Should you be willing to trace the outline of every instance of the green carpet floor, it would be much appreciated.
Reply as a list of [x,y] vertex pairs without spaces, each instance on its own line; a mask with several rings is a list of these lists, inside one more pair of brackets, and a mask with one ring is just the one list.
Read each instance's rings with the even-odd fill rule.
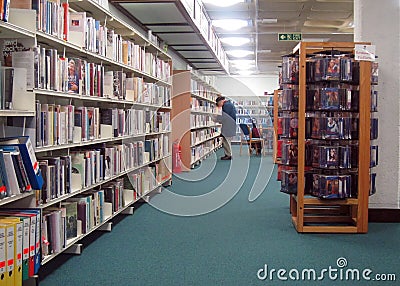
[[[297,269],[301,273],[303,269],[315,269],[319,277],[322,268],[340,269],[337,265],[337,259],[343,256],[347,261],[347,266],[341,270],[358,268],[360,272],[367,268],[372,270],[371,278],[377,273],[386,274],[394,273],[400,281],[399,253],[400,247],[400,224],[370,224],[368,234],[360,235],[316,234],[298,234],[292,226],[288,208],[288,196],[279,192],[279,184],[276,180],[276,169],[264,192],[255,191],[255,196],[260,195],[255,201],[249,202],[249,194],[256,178],[257,172],[261,170],[258,182],[268,180],[273,165],[270,156],[262,159],[258,157],[238,156],[236,147],[234,162],[217,160],[214,154],[191,172],[174,178],[172,186],[152,199],[157,208],[149,204],[142,204],[132,216],[126,216],[113,226],[112,232],[99,234],[94,241],[86,245],[81,256],[62,256],[48,264],[42,271],[45,274],[40,282],[40,286],[97,285],[265,285],[398,285],[399,282],[355,281],[345,281],[345,274],[342,279],[339,272],[336,280],[330,279],[326,272],[323,281],[294,281],[289,277],[288,272],[292,269]],[[229,202],[214,211],[197,216],[176,216],[157,209],[162,208],[163,196],[170,196],[172,192],[179,195],[196,196],[202,197],[217,188],[221,194],[210,198],[217,201],[223,199]],[[272,281],[270,276],[263,280],[258,279],[257,272],[266,265],[271,269],[286,269],[287,273],[281,273],[289,281],[281,281],[274,272]],[[186,208],[175,206],[178,213],[190,212],[193,208],[200,212],[208,207],[191,200]],[[236,194],[230,188],[232,184],[242,186]],[[169,204],[167,212],[174,213],[174,206]],[[229,182],[224,180],[229,173]],[[222,156],[221,149],[216,155]],[[211,206],[216,201],[208,201]],[[241,185],[243,176],[245,180]]]

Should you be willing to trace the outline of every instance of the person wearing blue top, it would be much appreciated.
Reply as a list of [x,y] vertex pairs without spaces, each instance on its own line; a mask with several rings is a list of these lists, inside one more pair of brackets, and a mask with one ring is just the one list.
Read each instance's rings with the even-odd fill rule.
[[217,107],[222,108],[222,114],[217,117],[216,121],[222,124],[221,132],[223,148],[224,148],[225,156],[221,157],[221,160],[231,160],[232,158],[231,140],[236,134],[236,109],[233,103],[225,98],[224,96],[219,96],[216,100]]

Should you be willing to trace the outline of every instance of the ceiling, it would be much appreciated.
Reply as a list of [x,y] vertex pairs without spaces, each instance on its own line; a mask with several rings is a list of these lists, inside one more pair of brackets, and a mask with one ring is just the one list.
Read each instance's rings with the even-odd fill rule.
[[[251,42],[241,47],[234,47],[223,44],[225,51],[236,49],[242,49],[254,51],[253,55],[241,59],[254,60],[255,65],[251,70],[252,74],[276,74],[282,55],[290,53],[297,42],[291,41],[278,41],[278,33],[301,33],[303,41],[353,41],[353,0],[248,0],[244,3],[239,3],[229,7],[218,7],[212,4],[203,4],[210,20],[219,19],[242,19],[250,21],[250,26],[233,32],[228,32],[219,28],[213,27],[219,38],[237,36],[250,38]],[[224,64],[215,54],[204,39],[186,11],[181,0],[112,0],[125,14],[149,29],[186,60],[190,65],[206,74],[223,74],[227,72],[231,74],[237,74],[241,72],[230,65],[228,69],[224,69]],[[235,59],[228,55],[229,62]]]

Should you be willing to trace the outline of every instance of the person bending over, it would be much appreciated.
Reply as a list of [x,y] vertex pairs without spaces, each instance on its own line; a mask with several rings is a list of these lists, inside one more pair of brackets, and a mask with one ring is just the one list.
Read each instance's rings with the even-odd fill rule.
[[232,158],[231,140],[236,134],[236,110],[234,104],[223,96],[219,96],[216,100],[216,104],[218,108],[222,108],[222,114],[217,117],[216,121],[222,124],[221,134],[222,138],[222,142],[225,154],[225,156],[221,157],[221,160],[231,160]]

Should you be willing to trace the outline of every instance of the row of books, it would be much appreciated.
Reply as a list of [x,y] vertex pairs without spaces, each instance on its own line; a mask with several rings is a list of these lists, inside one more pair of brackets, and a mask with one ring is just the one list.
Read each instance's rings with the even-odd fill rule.
[[[149,114],[149,122],[146,122],[146,114],[151,112],[147,111],[133,109],[103,108],[67,105],[61,105],[36,102],[36,147],[49,146],[83,142],[96,139],[105,138],[110,138],[128,135],[137,135],[144,134],[146,130],[146,123],[151,128],[154,121]],[[162,113],[157,121],[158,125],[155,127],[164,127],[163,120],[167,121],[169,116]]]
[[[344,145],[321,145],[314,142],[307,142],[305,150],[305,166],[323,169],[343,169],[358,168],[358,144]],[[287,141],[278,141],[278,155],[281,159],[281,164],[294,166],[297,165],[298,159],[298,149],[297,142]],[[378,145],[370,145],[370,168],[378,166]]]
[[191,89],[192,93],[198,96],[209,99],[210,101],[215,102],[216,98],[217,98],[217,94],[213,91],[205,84],[196,80],[192,79],[191,80]]
[[42,254],[44,258],[49,255],[62,252],[67,246],[69,240],[80,236],[87,233],[95,227],[103,223],[117,211],[126,206],[134,201],[134,190],[125,190],[123,187],[123,179],[117,179],[104,185],[98,190],[92,190],[68,199],[61,203],[61,207],[50,207],[45,209],[43,213],[42,228]]
[[215,138],[215,139],[204,142],[204,143],[191,148],[191,162],[193,163],[199,160],[209,153],[214,150],[222,144],[222,138],[220,137]]
[[243,100],[236,100],[235,103],[240,106],[258,106],[265,105],[267,104],[262,104],[266,102],[261,102],[260,100],[256,101],[258,100],[245,100],[241,99]]
[[[136,77],[130,72],[126,73],[122,71],[106,71],[103,65],[89,62],[79,58],[60,56],[56,49],[47,49],[39,46],[35,49],[35,57],[38,61],[35,65],[35,87],[41,89],[52,90],[90,96],[94,96],[115,99],[166,106],[168,106],[171,96],[170,87],[153,83],[147,83],[141,77]],[[14,53],[13,62],[20,62],[21,58],[14,60],[15,57],[21,57],[21,54],[32,54],[30,51]]]
[[0,277],[1,285],[23,286],[23,282],[34,276],[38,273],[41,263],[41,251],[40,247],[41,239],[41,214],[39,210],[31,209],[1,209],[0,214],[0,250]]
[[60,207],[50,207],[45,209],[43,213],[42,226],[42,241],[41,245],[43,258],[49,255],[62,252],[68,246],[68,240],[76,238],[87,233],[101,224],[121,209],[126,207],[156,188],[161,183],[171,176],[166,164],[162,161],[150,166],[144,167],[130,173],[126,176],[106,183],[96,190],[91,190],[68,199],[62,202]]
[[[338,52],[337,55],[324,55],[322,54],[309,58],[306,64],[306,77],[307,83],[310,83],[324,81],[339,81],[357,85],[359,84],[359,62],[352,58],[347,54]],[[284,56],[282,62],[282,72],[280,82],[284,84],[299,83],[299,58],[295,56]],[[378,79],[379,67],[377,62],[373,62],[371,66],[371,84],[378,84]]]
[[269,115],[269,114],[268,110],[263,108],[257,109],[251,109],[237,108],[236,110],[238,115]]
[[24,105],[20,103],[20,100],[24,100],[26,93],[27,86],[26,77],[26,69],[7,67],[0,67],[0,110],[15,110],[21,109],[23,110],[27,109],[21,106]]
[[[304,191],[306,195],[311,195],[323,199],[334,199],[357,198],[358,188],[357,177],[356,173],[346,174],[332,174],[326,175],[307,171],[305,174],[305,189]],[[297,186],[298,176],[296,170],[281,170],[281,192],[289,194],[297,194]],[[370,173],[370,184],[369,195],[372,195],[376,193],[376,173]]]
[[159,159],[169,154],[169,139],[167,135],[161,135],[161,137],[143,141],[137,141],[118,145],[106,146],[94,149],[90,149],[78,151],[72,151],[70,155],[55,157],[44,157],[39,159],[39,167],[44,179],[43,187],[38,191],[37,198],[37,204],[39,205],[47,203],[66,194],[72,193],[79,190],[93,185],[118,175],[123,172],[142,165],[147,162]]
[[213,127],[209,128],[200,130],[192,131],[191,134],[191,145],[199,144],[200,143],[209,139],[217,136],[221,134],[221,128],[219,127]]
[[[318,89],[308,89],[306,93],[306,110],[316,110],[339,111],[345,111],[358,112],[359,108],[359,90],[354,90],[342,88],[320,88]],[[299,91],[292,89],[283,89],[282,94],[279,98],[279,106],[283,110],[298,110]],[[371,103],[374,103],[371,107],[374,111],[377,107],[373,98],[378,94],[371,93]]]
[[191,110],[194,111],[199,111],[203,112],[216,113],[217,111],[216,105],[215,104],[208,101],[200,100],[197,98],[191,98]]
[[212,126],[216,124],[213,118],[213,116],[209,115],[195,114],[191,114],[190,117],[190,124],[191,128],[198,128],[203,127]]
[[[359,136],[359,119],[356,117],[324,117],[324,114],[312,114],[316,117],[306,117],[305,134],[305,139],[321,139],[344,140],[358,140]],[[283,138],[297,138],[298,134],[298,121],[297,114],[295,113],[288,114],[284,113],[283,116],[278,118],[278,135]],[[378,138],[378,118],[371,118],[370,139],[374,140]]]
[[171,66],[169,62],[161,60],[155,55],[146,51],[145,47],[139,45],[129,40],[124,39],[122,35],[118,34],[113,30],[108,28],[106,24],[102,25],[99,19],[95,19],[88,16],[86,12],[77,12],[69,11],[69,6],[68,2],[44,0],[40,1],[36,0],[33,7],[37,12],[37,26],[38,30],[72,43],[91,52],[95,53],[108,58],[114,61],[128,65],[152,76],[169,81],[170,79]]
[[10,138],[0,138],[0,199],[14,196],[42,188],[43,180],[34,151],[32,144],[29,137],[14,137]]
[[45,181],[40,198],[39,203],[46,203],[65,194],[90,186],[117,175],[129,169],[143,165],[145,161],[145,153],[143,140],[124,144],[100,147],[100,148],[77,151],[73,151],[70,155],[59,157],[44,157],[39,160],[39,164]]
[[169,137],[169,135],[165,134],[161,134],[161,135],[154,138],[145,140],[144,142],[145,154],[144,152],[145,158],[145,162],[157,160],[170,154]]
[[80,95],[102,97],[117,100],[125,100],[139,103],[143,103],[164,106],[170,106],[171,92],[171,87],[160,84],[145,82],[143,78],[134,76],[132,72],[115,71],[109,70],[107,72],[102,64],[95,64],[79,58],[62,55],[55,49],[48,48],[38,45],[36,46],[34,40],[22,38],[23,39],[2,39],[2,51],[3,55],[2,62],[3,66],[26,69],[26,75],[15,75],[16,83],[26,77],[26,84],[28,90],[33,88],[72,93]]
[[145,132],[148,133],[160,132],[171,131],[171,127],[170,112],[165,112],[146,110],[145,113]]

